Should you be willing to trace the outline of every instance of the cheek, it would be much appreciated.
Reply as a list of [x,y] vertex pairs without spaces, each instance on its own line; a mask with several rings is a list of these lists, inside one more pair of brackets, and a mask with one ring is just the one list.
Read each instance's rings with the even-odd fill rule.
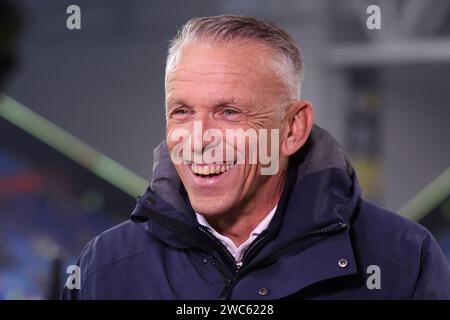
[[177,142],[172,139],[171,140],[172,133],[171,135],[172,131],[168,128],[167,127],[166,134],[166,141],[167,147],[169,151],[173,151],[171,150],[176,146]]
[[177,126],[177,124],[173,121],[169,119],[167,119],[166,122],[166,138],[168,138],[171,133]]
[[166,142],[169,149],[170,150],[175,147],[178,143],[182,142],[182,141],[185,137],[189,136],[189,125],[185,124],[176,123],[176,122],[168,120],[166,126]]

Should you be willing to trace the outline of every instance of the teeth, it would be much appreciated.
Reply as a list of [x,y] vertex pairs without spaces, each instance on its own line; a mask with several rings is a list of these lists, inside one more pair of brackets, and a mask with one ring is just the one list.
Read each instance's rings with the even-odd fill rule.
[[231,169],[234,165],[235,164],[225,164],[217,165],[219,164],[214,165],[214,164],[209,165],[205,165],[191,164],[191,169],[195,174],[204,175],[209,175],[223,173]]

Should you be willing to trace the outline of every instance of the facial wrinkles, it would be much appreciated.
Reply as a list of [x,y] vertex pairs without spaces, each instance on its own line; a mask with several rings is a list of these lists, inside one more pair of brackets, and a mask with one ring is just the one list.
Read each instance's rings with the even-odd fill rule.
[[[230,46],[214,47],[212,51],[206,46],[198,46],[182,52],[176,66],[169,71],[166,79],[167,131],[169,150],[173,150],[176,142],[170,142],[170,134],[179,128],[190,134],[198,134],[193,132],[194,122],[200,120],[203,124],[203,133],[208,129],[218,129],[223,132],[227,129],[256,129],[267,129],[269,134],[271,128],[281,128],[283,115],[280,108],[285,105],[281,98],[287,97],[285,84],[279,73],[271,69],[271,58],[257,46],[247,48],[232,44]],[[197,167],[193,168],[185,164],[177,164],[176,168],[185,186],[194,209],[203,214],[214,216],[225,214],[230,218],[235,214],[239,216],[249,214],[248,218],[257,219],[251,213],[266,212],[276,199],[282,179],[277,176],[261,176],[261,164],[235,164],[228,169],[220,163],[214,163],[214,173],[225,171],[213,177],[209,167],[205,173],[205,164],[195,160],[194,164],[202,166],[200,175]],[[223,107],[240,110],[237,116],[226,115],[219,110]],[[187,113],[177,113],[174,117],[169,117],[175,109],[181,109]],[[209,145],[208,141],[203,141],[204,147]],[[206,148],[200,152],[205,153]],[[226,134],[222,133],[225,140]]]
[[[191,71],[181,69],[175,71],[170,77],[167,84],[167,104],[170,112],[173,103],[182,102],[189,105],[191,101],[177,100],[177,96],[186,96],[190,98],[200,98],[197,100],[207,100],[211,98],[210,94],[217,96],[217,100],[221,100],[221,96],[229,98],[230,95],[235,97],[230,99],[223,98],[224,102],[232,100],[252,108],[244,109],[249,116],[255,117],[256,123],[260,123],[261,119],[265,117],[269,117],[275,113],[279,102],[270,97],[278,97],[282,87],[273,84],[269,86],[261,82],[255,87],[252,77],[238,72],[209,72],[207,73]],[[199,90],[192,90],[204,85],[208,85],[207,91]],[[193,72],[200,76],[190,76]],[[266,103],[260,102],[265,100]]]
[[[279,128],[281,124],[280,109],[279,105],[273,106],[277,102],[266,99],[263,92],[260,96],[257,91],[256,94],[253,94],[246,108],[242,110],[242,119],[235,123],[228,123],[225,121],[219,121],[215,122],[217,127],[214,129],[217,129],[225,131],[228,128],[237,128],[245,130],[249,128],[257,130],[261,128],[267,129],[274,128]],[[245,170],[246,174],[257,174],[259,169],[259,164],[250,164],[245,166]],[[209,108],[195,108],[199,114],[207,113],[205,114],[213,113],[214,109],[213,107]],[[172,92],[176,93],[177,87],[177,77],[173,77],[171,87]],[[237,81],[231,77],[230,82],[233,87],[242,87],[239,81]],[[169,118],[168,121],[168,129],[169,131],[176,122]],[[246,147],[246,163],[250,163],[248,161],[250,152]],[[271,105],[261,103],[264,99],[269,101]],[[202,119],[201,114],[197,118],[193,117],[192,119]],[[225,147],[229,141],[224,141],[224,150]],[[240,76],[240,73],[231,73],[231,74]],[[216,75],[215,71],[208,74]],[[238,100],[235,100],[236,104],[240,105]],[[223,136],[225,140],[226,135],[224,131]],[[218,169],[214,167],[214,172]],[[179,90],[185,90],[183,87]],[[191,124],[192,120],[187,122]],[[222,171],[224,168],[218,168]],[[194,169],[198,171],[198,167]],[[225,149],[223,153],[225,156]],[[254,90],[249,92],[255,92]],[[222,86],[223,82],[220,83]]]
[[[168,132],[175,126],[179,125],[188,128],[195,119],[200,120],[206,116],[218,129],[235,128],[249,128],[260,129],[280,128],[281,123],[281,115],[280,110],[282,103],[280,99],[286,89],[281,80],[275,81],[279,77],[266,67],[262,68],[260,64],[254,62],[255,52],[243,53],[241,59],[230,59],[229,56],[223,57],[222,62],[216,62],[216,57],[210,62],[204,63],[209,60],[201,56],[201,50],[195,55],[191,55],[186,59],[180,58],[179,64],[175,66],[167,77],[166,90],[168,113],[177,105],[185,104],[191,108],[196,116],[180,121],[175,121],[168,116],[167,127]],[[243,165],[243,171],[238,171],[240,176],[245,177],[237,180],[243,182],[240,188],[240,200],[234,204],[237,205],[244,198],[251,198],[259,184],[247,178],[251,176],[262,182],[267,178],[259,176],[258,165]],[[225,119],[215,119],[214,114],[217,103],[220,99],[234,101],[243,113],[240,121],[230,122]],[[267,65],[267,55],[258,59],[265,59]]]

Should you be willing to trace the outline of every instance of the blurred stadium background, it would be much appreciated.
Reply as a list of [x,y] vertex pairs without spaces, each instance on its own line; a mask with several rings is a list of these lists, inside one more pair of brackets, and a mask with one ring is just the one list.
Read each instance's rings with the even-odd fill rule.
[[[267,0],[196,0],[188,3],[182,0],[160,1],[78,0],[0,1],[0,111],[0,299],[55,299],[65,280],[65,267],[75,262],[82,247],[93,236],[127,218],[137,196],[145,190],[152,169],[152,149],[164,138],[164,63],[168,41],[185,21],[193,17],[228,13],[254,15],[270,19],[288,30],[300,43],[304,52],[306,69],[304,97],[314,103],[318,123],[333,134],[352,158],[366,197],[377,204],[422,223],[434,234],[450,261],[450,12],[450,2],[446,0],[341,0],[285,0],[280,2]],[[366,25],[366,7],[371,4],[379,4],[382,16],[382,30],[367,30]],[[66,7],[76,3],[81,9],[81,30],[69,31],[66,27]]]

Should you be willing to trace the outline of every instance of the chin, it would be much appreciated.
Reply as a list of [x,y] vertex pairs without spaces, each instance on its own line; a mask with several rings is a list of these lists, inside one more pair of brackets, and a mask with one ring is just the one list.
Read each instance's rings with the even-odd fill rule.
[[216,200],[211,199],[207,199],[201,198],[197,201],[190,198],[191,204],[193,208],[196,212],[205,216],[218,216],[223,214],[227,212],[231,209],[232,206],[228,206],[222,203],[222,206],[221,203],[222,201],[215,199]]

